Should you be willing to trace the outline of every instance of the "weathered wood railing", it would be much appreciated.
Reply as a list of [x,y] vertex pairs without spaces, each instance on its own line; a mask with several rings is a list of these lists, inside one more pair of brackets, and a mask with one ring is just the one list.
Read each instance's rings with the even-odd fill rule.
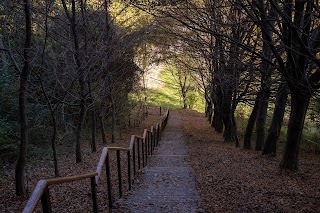
[[[153,149],[157,146],[161,138],[161,133],[166,126],[169,114],[169,109],[167,109],[160,122],[154,128],[152,125],[151,130],[145,129],[142,136],[134,135],[131,136],[130,143],[128,148],[122,147],[104,147],[97,167],[96,172],[89,173],[73,176],[59,178],[40,180],[36,186],[23,211],[23,213],[29,213],[35,210],[40,200],[41,200],[43,213],[52,212],[50,199],[49,186],[54,185],[58,185],[71,182],[79,181],[85,179],[90,179],[91,185],[92,199],[93,211],[98,213],[97,195],[96,188],[102,175],[103,167],[106,166],[106,177],[109,208],[113,208],[112,193],[112,184],[110,172],[110,163],[109,156],[110,152],[114,151],[116,152],[117,164],[118,186],[119,190],[119,198],[121,198],[123,194],[122,183],[121,160],[120,152],[127,152],[127,166],[129,191],[131,190],[133,177],[137,175],[137,166],[139,170],[146,166],[148,157],[153,154]],[[133,166],[133,176],[131,169]]]

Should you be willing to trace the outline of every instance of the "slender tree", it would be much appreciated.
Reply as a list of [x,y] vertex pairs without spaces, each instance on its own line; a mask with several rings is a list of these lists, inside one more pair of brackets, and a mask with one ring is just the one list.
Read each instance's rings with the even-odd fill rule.
[[25,24],[25,43],[23,53],[24,61],[24,65],[22,70],[20,74],[20,79],[19,102],[20,127],[20,149],[19,156],[17,161],[15,173],[16,181],[16,193],[18,196],[26,194],[26,172],[25,170],[27,158],[28,131],[28,122],[26,110],[26,104],[28,83],[28,79],[30,75],[30,57],[29,53],[31,46],[32,29],[31,14],[31,2],[28,0],[24,0]]

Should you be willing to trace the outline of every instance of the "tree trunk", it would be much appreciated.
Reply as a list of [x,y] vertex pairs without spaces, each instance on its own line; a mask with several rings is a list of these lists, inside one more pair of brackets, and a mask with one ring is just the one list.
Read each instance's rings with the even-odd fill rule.
[[233,129],[234,133],[233,133],[235,144],[236,147],[240,147],[240,145],[237,131],[237,127],[235,119],[235,111],[238,103],[237,98],[237,91],[236,89],[233,93],[232,106],[232,112],[231,117],[232,115],[231,119],[233,127]]
[[83,125],[85,118],[86,109],[85,108],[85,97],[86,99],[85,90],[85,77],[83,68],[81,67],[80,52],[79,44],[78,35],[76,28],[76,4],[75,0],[70,1],[72,5],[71,8],[71,16],[70,14],[65,0],[61,0],[64,9],[67,17],[70,23],[72,35],[73,36],[74,48],[74,55],[78,72],[78,77],[80,89],[79,91],[80,103],[80,107],[79,118],[77,126],[76,135],[76,163],[78,163],[82,161],[81,147],[82,137],[82,131]]
[[296,92],[293,90],[291,90],[291,111],[288,126],[287,136],[286,143],[285,151],[281,162],[280,167],[285,169],[296,170],[298,167],[298,157],[304,123],[306,114],[310,100],[311,95],[305,94],[300,92]]
[[220,89],[219,89],[215,95],[214,104],[214,112],[213,117],[211,123],[211,124],[215,129],[218,133],[222,133],[223,131],[223,124],[222,107],[222,95]]
[[212,105],[210,101],[208,100],[206,100],[205,114],[209,122],[210,120],[211,122],[212,110]]
[[263,88],[260,92],[260,98],[258,106],[256,122],[256,139],[255,150],[259,150],[260,151],[262,150],[264,145],[265,131],[265,126],[267,113],[269,96],[270,91],[266,88]]
[[53,155],[54,167],[55,177],[59,177],[58,161],[57,156],[56,146],[57,130],[57,124],[55,116],[53,110],[51,113],[52,117],[53,127],[53,131],[51,143]]
[[254,107],[248,120],[248,121],[245,133],[244,140],[244,149],[248,149],[251,150],[252,148],[251,142],[251,138],[252,134],[256,119],[257,115],[258,107],[259,103],[260,95],[258,94],[255,101]]
[[24,59],[24,65],[22,71],[20,75],[20,80],[19,103],[20,128],[20,146],[19,155],[16,166],[15,173],[16,183],[15,181],[16,189],[16,195],[20,196],[26,194],[26,189],[25,170],[27,154],[28,134],[28,124],[26,110],[26,102],[27,94],[28,80],[30,73],[30,68],[29,55],[28,53],[31,47],[32,26],[31,25],[31,4],[29,0],[24,0],[25,20],[26,31],[26,35],[24,49],[23,53]]
[[232,104],[232,91],[228,90],[228,91],[226,90],[223,98],[223,102],[222,107],[223,111],[223,115],[224,131],[223,135],[224,137],[224,141],[227,142],[232,142],[234,138],[233,136],[234,131],[233,130],[232,117],[231,112],[232,114],[232,108],[231,110]]
[[288,93],[288,88],[286,83],[282,83],[280,84],[278,92],[272,120],[265,143],[263,151],[263,154],[271,154],[276,155],[276,144],[278,140],[280,135],[280,131],[282,126],[285,109]]
[[[85,116],[85,109],[84,93],[81,92],[81,102],[80,109],[79,118],[76,135],[76,163],[78,163],[82,162],[81,146],[82,138],[82,132]],[[81,91],[83,90],[81,89],[80,89]]]
[[[0,64],[2,64],[2,68],[3,70],[7,70],[7,66],[8,64],[6,55],[4,51],[0,51],[0,57],[1,61]],[[2,38],[3,38],[2,34],[0,34],[0,49],[4,49],[6,47],[4,47]]]
[[183,104],[183,108],[186,109],[187,107],[187,100],[186,93],[188,93],[184,90],[182,90],[182,94]]
[[91,144],[92,152],[96,152],[97,151],[96,146],[96,115],[94,106],[93,105],[92,112],[92,140]]
[[106,133],[105,129],[103,116],[101,114],[99,118],[100,122],[100,128],[101,132],[102,140],[103,145],[106,145],[107,143],[106,136],[105,131]]
[[[113,94],[113,92],[110,88],[111,105],[112,109],[112,124],[111,129],[112,139],[111,143],[115,143],[116,127],[116,105]],[[139,111],[143,113],[141,108],[141,111]]]
[[111,143],[115,143],[116,127],[116,114],[115,103],[113,103],[112,106],[112,131],[111,129],[112,133],[112,139]]

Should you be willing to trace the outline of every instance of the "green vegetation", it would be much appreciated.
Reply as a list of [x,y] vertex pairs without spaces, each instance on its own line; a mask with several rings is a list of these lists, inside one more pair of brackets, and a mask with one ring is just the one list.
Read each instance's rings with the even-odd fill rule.
[[[320,132],[318,131],[317,122],[311,119],[307,118],[303,131],[302,146],[303,151],[312,152],[320,152]],[[237,128],[238,136],[243,139],[249,117],[253,107],[240,103],[237,108],[235,113],[235,117],[237,124]],[[284,118],[284,124],[281,129],[279,138],[280,150],[283,150],[284,142],[286,141],[286,137],[288,128],[287,129],[289,115],[289,111],[286,111]],[[272,114],[274,105],[268,109],[268,111],[265,130],[265,134],[267,134],[269,126],[271,125]],[[255,126],[253,130],[253,136],[256,132]]]
[[[161,87],[154,89],[148,89],[147,94],[148,98],[147,103],[152,106],[158,106],[169,107],[173,109],[179,109],[183,108],[183,104],[182,99],[179,92],[179,84],[175,80],[172,74],[168,68],[167,68],[162,71],[158,77],[158,80],[161,81]],[[196,91],[192,90],[188,92],[187,96],[188,108],[190,108],[200,112],[204,112],[204,104],[203,95],[199,94],[200,93]]]

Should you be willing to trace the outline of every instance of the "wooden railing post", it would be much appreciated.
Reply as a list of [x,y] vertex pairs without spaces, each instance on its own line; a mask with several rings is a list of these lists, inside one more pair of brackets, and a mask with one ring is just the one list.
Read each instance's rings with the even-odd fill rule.
[[109,205],[110,209],[113,207],[112,198],[112,189],[111,182],[110,167],[109,155],[107,152],[106,161],[106,172],[107,182],[108,198]]
[[152,155],[152,150],[151,147],[152,149],[151,145],[150,134],[151,134],[148,130],[148,145],[149,151],[149,155]]
[[42,196],[41,197],[42,208],[44,213],[52,213],[51,203],[50,198],[49,188],[47,186]]
[[136,147],[134,142],[132,149],[133,149],[133,163],[134,177],[136,176],[136,150],[135,146]]
[[153,132],[150,132],[149,136],[150,138],[150,148],[151,156],[153,153],[153,138],[152,140],[153,136]]
[[145,144],[143,140],[142,141],[142,163],[143,169],[145,166]]
[[160,137],[160,127],[158,123],[157,128],[157,147],[159,145]]
[[160,122],[159,127],[159,141],[160,141],[162,137],[161,138],[162,126],[162,122]]
[[118,183],[119,187],[119,198],[123,197],[122,196],[122,184],[121,169],[121,161],[120,154],[120,150],[116,150],[117,160],[118,177],[119,185]]
[[97,197],[96,184],[95,177],[91,177],[90,180],[91,178],[91,189],[92,193],[93,209],[94,213],[97,213],[98,211],[97,201]]
[[147,132],[145,140],[146,144],[145,143],[146,152],[145,150],[146,156],[146,164],[148,162],[149,152],[148,153],[149,148],[148,133],[149,132]]
[[137,138],[137,142],[138,156],[138,170],[142,169],[141,168],[141,161],[140,156],[141,158],[140,153],[140,140],[141,139]]
[[128,180],[129,190],[131,190],[131,164],[130,155],[130,151],[131,150],[127,151],[127,157],[128,171]]
[[153,139],[154,147],[156,147],[157,146],[156,141],[156,130],[154,127],[153,132]]

